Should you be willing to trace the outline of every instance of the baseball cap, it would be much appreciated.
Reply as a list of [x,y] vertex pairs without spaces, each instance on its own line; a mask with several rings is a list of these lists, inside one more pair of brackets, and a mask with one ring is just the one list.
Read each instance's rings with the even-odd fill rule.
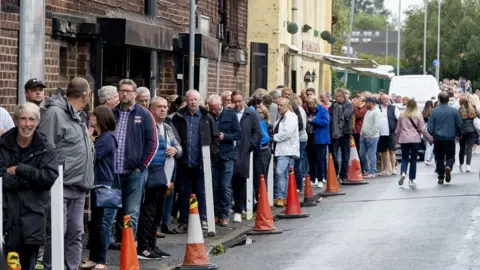
[[363,101],[366,103],[377,103],[377,102],[376,98],[372,97],[368,97]]
[[35,79],[37,78],[33,78],[29,80],[28,80],[26,84],[25,85],[25,90],[34,88],[39,87],[46,88],[46,87],[41,80]]

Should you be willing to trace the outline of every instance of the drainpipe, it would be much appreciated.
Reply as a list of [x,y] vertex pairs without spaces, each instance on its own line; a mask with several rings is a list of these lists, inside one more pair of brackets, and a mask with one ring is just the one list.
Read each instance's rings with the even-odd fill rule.
[[220,70],[222,54],[222,44],[223,43],[219,42],[219,46],[218,59],[217,63],[216,86],[216,91],[217,95],[219,94],[220,90]]
[[45,47],[45,24],[36,22],[45,22],[45,0],[22,0],[20,7],[20,20],[19,43],[18,91],[17,95],[19,104],[25,103],[24,86],[27,81],[32,78],[36,78],[44,81],[44,69]]
[[[297,82],[298,58],[297,56],[293,56],[292,59],[292,88],[295,93],[297,92],[296,89]],[[294,0],[292,10],[292,19],[293,23],[294,23],[301,28],[299,24],[298,12],[299,6],[299,0]],[[299,48],[298,39],[295,35],[292,35],[292,44],[297,48]],[[299,29],[298,35],[302,35],[302,31],[303,30]]]
[[[150,56],[150,84],[149,86],[152,98],[156,97],[157,82],[159,70],[158,63],[158,53],[156,50],[152,50]],[[151,17],[156,19],[157,15],[157,1],[155,0],[146,0],[145,3],[145,14]]]

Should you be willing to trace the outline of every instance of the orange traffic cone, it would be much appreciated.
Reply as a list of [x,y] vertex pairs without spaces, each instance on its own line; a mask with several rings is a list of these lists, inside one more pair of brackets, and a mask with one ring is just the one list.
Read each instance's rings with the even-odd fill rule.
[[257,210],[255,228],[251,231],[246,234],[251,235],[274,234],[280,234],[284,232],[275,228],[274,225],[273,216],[269,204],[264,175],[260,175],[260,179],[258,192],[257,205]]
[[304,197],[304,201],[301,204],[302,207],[306,207],[317,206],[317,204],[314,197],[311,184],[310,176],[308,174],[305,179]]
[[288,182],[288,186],[287,203],[285,212],[282,214],[277,215],[278,218],[305,218],[309,216],[309,214],[303,213],[302,212],[299,201],[296,183],[293,167],[290,167],[289,177]]
[[332,154],[329,154],[328,166],[327,175],[327,184],[326,191],[320,193],[322,197],[323,196],[324,196],[345,195],[346,193],[340,191],[336,175]]
[[347,180],[342,182],[341,184],[344,185],[354,185],[369,184],[369,182],[364,180],[362,174],[361,170],[361,166],[359,158],[354,139],[355,138],[351,137],[350,144],[350,154],[349,167],[347,176]]
[[190,194],[190,207],[188,225],[187,245],[185,254],[184,259],[183,265],[175,268],[176,269],[181,269],[185,270],[194,269],[218,269],[218,266],[209,263],[209,261],[204,241],[200,220],[198,208],[198,202],[195,194]]
[[125,214],[124,219],[124,227],[122,233],[121,257],[120,266],[120,270],[140,270],[139,263],[137,255],[137,251],[133,232],[132,223],[129,216]]

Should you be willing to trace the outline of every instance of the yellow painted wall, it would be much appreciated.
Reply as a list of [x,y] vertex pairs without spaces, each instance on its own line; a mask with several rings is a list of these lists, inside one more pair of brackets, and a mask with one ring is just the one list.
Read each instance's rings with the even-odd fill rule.
[[[320,33],[325,30],[331,31],[331,10],[332,0],[298,0],[298,21],[299,31],[294,35],[287,33],[287,23],[292,21],[292,9],[294,0],[249,0],[248,7],[248,43],[250,48],[251,42],[268,43],[269,47],[268,64],[268,90],[272,90],[281,84],[285,84],[285,62],[287,65],[289,77],[291,75],[290,71],[293,66],[293,57],[286,56],[287,48],[281,44],[296,45],[301,50],[303,41],[312,42],[318,44],[322,53],[330,53],[330,45],[319,37],[314,37],[314,30],[318,30]],[[314,87],[317,91],[330,89],[331,81],[331,74],[329,66],[310,61],[297,57],[297,92],[309,87]],[[316,82],[306,84],[303,79],[307,70],[311,72],[315,70],[317,77]],[[247,90],[250,86],[250,60],[247,67]],[[309,32],[303,33],[301,28],[305,23],[313,27]],[[289,78],[289,86],[291,86],[292,78]]]

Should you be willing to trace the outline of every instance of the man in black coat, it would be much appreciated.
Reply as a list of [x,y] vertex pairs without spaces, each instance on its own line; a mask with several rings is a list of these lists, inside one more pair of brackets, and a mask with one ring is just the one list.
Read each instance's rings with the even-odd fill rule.
[[177,233],[187,233],[188,228],[187,224],[189,215],[189,199],[190,193],[196,194],[199,204],[199,211],[202,228],[208,230],[206,208],[206,204],[204,180],[202,146],[210,146],[210,156],[215,156],[219,150],[219,133],[214,119],[204,107],[200,106],[200,95],[198,91],[194,90],[190,90],[186,92],[187,106],[179,110],[173,117],[172,122],[180,137],[183,153],[182,158],[178,160],[177,174],[175,184],[175,190],[178,190],[178,203],[180,215],[179,214]]
[[5,254],[16,251],[19,255],[21,267],[25,269],[35,269],[39,247],[45,243],[46,210],[48,206],[50,196],[49,192],[58,176],[58,163],[57,156],[52,145],[48,143],[46,137],[36,130],[40,120],[40,109],[36,104],[28,102],[17,107],[14,116],[16,127],[6,132],[0,139],[0,175],[2,179],[4,202],[3,208],[4,214],[4,231],[6,235],[5,244]]
[[260,128],[259,117],[256,112],[249,109],[245,103],[245,97],[242,92],[234,91],[232,94],[232,102],[240,124],[242,135],[241,139],[236,142],[236,147],[237,155],[233,178],[232,179],[232,186],[235,205],[234,206],[234,218],[233,222],[237,223],[241,222],[241,212],[245,209],[246,191],[246,180],[249,176],[250,166],[250,153],[257,148],[262,134]]

